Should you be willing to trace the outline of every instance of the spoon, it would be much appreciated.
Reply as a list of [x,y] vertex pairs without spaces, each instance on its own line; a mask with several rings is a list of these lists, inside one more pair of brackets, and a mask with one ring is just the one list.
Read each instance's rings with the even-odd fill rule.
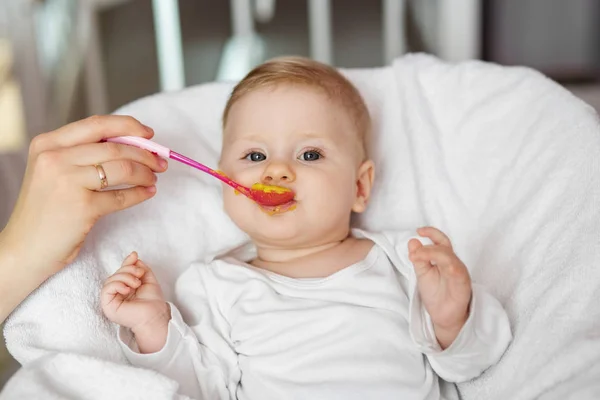
[[260,205],[269,207],[278,206],[291,202],[294,198],[295,194],[290,189],[283,187],[256,183],[250,188],[243,186],[227,177],[224,173],[212,169],[192,159],[173,151],[166,147],[144,138],[131,136],[122,136],[120,137],[108,138],[106,141],[134,146],[143,149],[147,150],[164,158],[172,159],[207,173],[220,180]]

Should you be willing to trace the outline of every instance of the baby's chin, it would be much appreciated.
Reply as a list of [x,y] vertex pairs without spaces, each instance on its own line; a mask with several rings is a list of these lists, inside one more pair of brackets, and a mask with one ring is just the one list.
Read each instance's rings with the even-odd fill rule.
[[[225,210],[236,225],[249,236],[252,241],[258,244],[276,247],[293,247],[297,246],[304,247],[313,243],[319,242],[333,231],[338,232],[348,228],[349,221],[336,221],[332,227],[325,222],[329,218],[314,219],[307,215],[302,203],[291,202],[280,206],[260,206],[255,203],[251,204],[229,203]],[[338,227],[341,223],[344,227]]]
[[276,247],[294,247],[301,244],[299,240],[298,230],[288,227],[279,225],[277,226],[265,226],[264,229],[253,229],[245,231],[253,242],[261,246]]

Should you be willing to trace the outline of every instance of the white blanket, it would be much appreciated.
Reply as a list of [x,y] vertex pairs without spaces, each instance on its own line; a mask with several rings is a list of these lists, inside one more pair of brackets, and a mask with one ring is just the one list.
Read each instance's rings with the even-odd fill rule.
[[[449,65],[427,55],[405,56],[388,68],[345,71],[365,97],[375,122],[372,154],[377,163],[376,189],[369,211],[355,222],[364,229],[411,229],[429,223],[449,233],[457,252],[469,267],[474,280],[487,286],[504,305],[513,323],[514,340],[501,361],[477,379],[458,386],[463,399],[600,399],[600,240],[600,131],[595,111],[537,72],[522,68],[509,68],[478,62]],[[75,263],[45,283],[9,317],[4,332],[10,352],[24,365],[3,390],[0,399],[75,398],[100,399],[152,399],[177,398],[177,384],[155,373],[127,366],[119,351],[111,325],[102,316],[97,299],[103,278],[118,268],[124,256],[135,249],[156,271],[168,298],[176,277],[191,261],[242,243],[247,238],[235,228],[221,209],[218,181],[172,161],[168,172],[160,177],[157,197],[139,207],[107,217],[94,228]],[[131,104],[118,112],[133,115],[156,130],[156,141],[215,167],[221,140],[220,115],[232,84],[210,84],[171,94],[156,95]]]

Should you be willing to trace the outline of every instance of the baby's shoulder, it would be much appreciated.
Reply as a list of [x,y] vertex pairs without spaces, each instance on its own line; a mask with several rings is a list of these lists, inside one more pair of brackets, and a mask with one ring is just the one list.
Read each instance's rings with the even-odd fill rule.
[[260,274],[244,265],[244,263],[234,259],[224,258],[220,258],[205,262],[194,262],[179,276],[175,285],[175,293],[178,299],[195,299],[195,301],[206,301],[217,304],[224,303],[231,303],[228,299],[235,298],[244,290],[244,285],[254,279],[260,279]]
[[234,282],[240,279],[247,279],[251,277],[258,277],[263,276],[254,267],[236,258],[229,256],[224,256],[205,262],[196,262],[192,263],[186,272],[187,274],[182,275],[180,279],[200,279],[206,281],[213,281]]
[[404,276],[410,277],[414,274],[408,255],[408,244],[411,239],[415,239],[419,240],[424,244],[430,244],[430,239],[419,237],[416,231],[410,230],[392,230],[368,231],[353,229],[353,233],[354,237],[362,239],[363,238],[370,239],[385,252],[392,265]]
[[369,239],[381,247],[387,250],[394,249],[395,252],[403,253],[407,251],[407,245],[410,240],[414,238],[423,241],[417,234],[416,231],[408,230],[391,230],[369,231],[358,229],[352,229],[353,236],[358,239]]

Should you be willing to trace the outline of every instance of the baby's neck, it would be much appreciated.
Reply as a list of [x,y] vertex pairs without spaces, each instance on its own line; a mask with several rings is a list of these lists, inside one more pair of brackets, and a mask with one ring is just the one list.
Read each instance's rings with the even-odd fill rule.
[[362,240],[349,236],[341,240],[324,243],[308,247],[296,248],[287,248],[263,246],[257,244],[257,258],[251,264],[259,268],[281,275],[293,278],[319,278],[331,275],[365,258],[373,243],[369,240]]

